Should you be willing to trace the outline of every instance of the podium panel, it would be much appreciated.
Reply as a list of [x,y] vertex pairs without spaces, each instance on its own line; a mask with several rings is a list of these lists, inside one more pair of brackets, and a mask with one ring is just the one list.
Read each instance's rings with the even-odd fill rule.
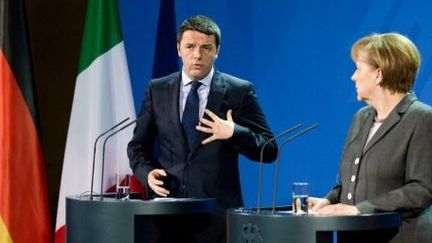
[[327,242],[333,242],[333,231],[344,232],[357,232],[361,231],[377,233],[380,230],[397,229],[401,224],[401,220],[398,213],[390,213],[368,214],[352,216],[329,216],[307,215],[298,216],[293,214],[290,207],[280,207],[273,213],[267,209],[262,209],[259,213],[254,209],[232,209],[227,212],[227,234],[228,243],[235,243],[252,242],[256,243],[265,242],[300,242],[304,243]]
[[66,197],[66,235],[68,243],[83,242],[90,242],[94,243],[105,242],[119,242],[123,243],[134,242],[135,238],[135,223],[137,216],[181,215],[207,213],[213,212],[216,208],[216,200],[212,198],[204,199],[182,198],[176,199],[144,200],[133,200],[123,201],[112,198],[103,198],[102,202],[99,198],[91,201],[88,197],[82,198],[76,196]]

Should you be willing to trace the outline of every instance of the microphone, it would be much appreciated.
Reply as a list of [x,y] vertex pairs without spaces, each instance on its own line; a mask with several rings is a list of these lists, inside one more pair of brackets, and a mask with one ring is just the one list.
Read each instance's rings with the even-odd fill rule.
[[105,149],[107,141],[112,137],[121,131],[125,129],[133,124],[138,120],[136,119],[128,123],[122,127],[108,135],[105,139],[103,145],[102,159],[101,176],[101,181],[100,190],[101,194],[100,201],[103,201],[103,185],[104,173],[105,155]]
[[107,130],[101,134],[97,137],[94,143],[93,156],[92,166],[91,185],[90,196],[90,200],[93,200],[93,189],[94,183],[95,165],[95,161],[97,144],[99,139],[103,136],[109,132],[113,130],[131,118],[128,117],[123,120]]
[[261,201],[262,181],[262,167],[263,161],[264,149],[268,144],[285,135],[301,127],[303,125],[300,123],[280,133],[266,141],[261,148],[260,153],[260,157],[258,173],[258,182],[257,209],[257,213],[259,213],[261,208]]
[[280,158],[281,152],[284,146],[298,137],[310,131],[318,126],[318,123],[316,123],[304,129],[293,135],[283,142],[280,146],[278,152],[276,166],[275,170],[275,174],[273,194],[272,211],[270,212],[274,213],[275,211],[275,206],[277,191],[278,182],[279,172]]

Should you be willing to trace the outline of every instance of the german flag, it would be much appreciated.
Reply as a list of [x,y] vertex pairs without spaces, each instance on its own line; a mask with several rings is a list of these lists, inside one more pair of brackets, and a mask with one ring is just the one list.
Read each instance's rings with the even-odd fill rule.
[[51,230],[49,218],[48,204],[43,157],[38,134],[36,102],[34,85],[28,41],[25,6],[23,0],[0,0],[0,7],[0,243],[22,243],[35,242],[46,243],[51,241]]

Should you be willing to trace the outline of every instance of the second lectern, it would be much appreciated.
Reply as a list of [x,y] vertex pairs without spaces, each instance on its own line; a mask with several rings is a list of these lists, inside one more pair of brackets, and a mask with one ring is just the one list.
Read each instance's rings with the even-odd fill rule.
[[[293,214],[290,207],[280,207],[274,212],[267,210],[263,210],[258,213],[255,209],[237,209],[229,210],[227,214],[228,243],[238,243],[251,242],[255,243],[270,242],[312,243],[321,242],[334,242],[333,236],[334,232],[342,232],[353,235],[359,232],[363,232],[363,234],[384,232],[384,234],[396,232],[401,222],[400,217],[398,213],[385,213],[349,216],[328,216],[306,215],[298,216]],[[349,242],[354,242],[352,237]]]

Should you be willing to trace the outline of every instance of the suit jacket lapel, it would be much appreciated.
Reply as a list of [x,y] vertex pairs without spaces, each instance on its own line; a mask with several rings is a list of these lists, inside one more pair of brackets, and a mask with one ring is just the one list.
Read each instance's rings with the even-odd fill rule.
[[[376,132],[371,139],[367,144],[363,151],[363,153],[365,153],[379,141],[395,124],[397,124],[400,119],[400,116],[397,114],[392,112],[389,116],[381,126]],[[367,132],[368,133],[370,132],[370,128]],[[373,117],[372,117],[373,119],[375,118]],[[366,137],[368,136],[367,134]]]
[[[415,95],[413,93],[409,93],[394,109],[389,115],[389,117],[385,120],[381,126],[376,132],[367,145],[364,150],[363,153],[365,153],[379,141],[383,138],[384,135],[388,132],[399,122],[402,117],[402,113],[403,115],[408,109],[411,104],[417,99]],[[367,132],[369,133],[370,128]]]
[[179,72],[167,83],[166,96],[166,100],[170,102],[169,103],[167,113],[167,119],[168,119],[173,122],[176,128],[177,133],[175,136],[179,138],[181,142],[184,146],[187,146],[187,144],[182,125],[180,120],[179,103],[180,81],[180,72]]
[[206,108],[210,110],[217,115],[221,108],[221,104],[223,103],[226,90],[225,83],[221,76],[220,72],[215,71],[214,77],[213,77],[208,98]]
[[[219,112],[221,108],[221,105],[224,100],[224,98],[226,91],[225,83],[221,76],[221,74],[217,71],[215,71],[210,85],[210,89],[207,101],[206,109],[210,110],[214,113],[218,115]],[[191,154],[198,148],[201,143],[208,135],[204,133],[199,133],[199,139],[197,139],[193,145],[191,150]]]
[[372,110],[368,112],[364,119],[361,123],[362,124],[364,124],[360,126],[362,127],[359,132],[360,138],[361,139],[359,151],[361,151],[360,154],[364,153],[365,151],[364,149],[366,144],[369,132],[373,124],[373,121],[376,113]]

